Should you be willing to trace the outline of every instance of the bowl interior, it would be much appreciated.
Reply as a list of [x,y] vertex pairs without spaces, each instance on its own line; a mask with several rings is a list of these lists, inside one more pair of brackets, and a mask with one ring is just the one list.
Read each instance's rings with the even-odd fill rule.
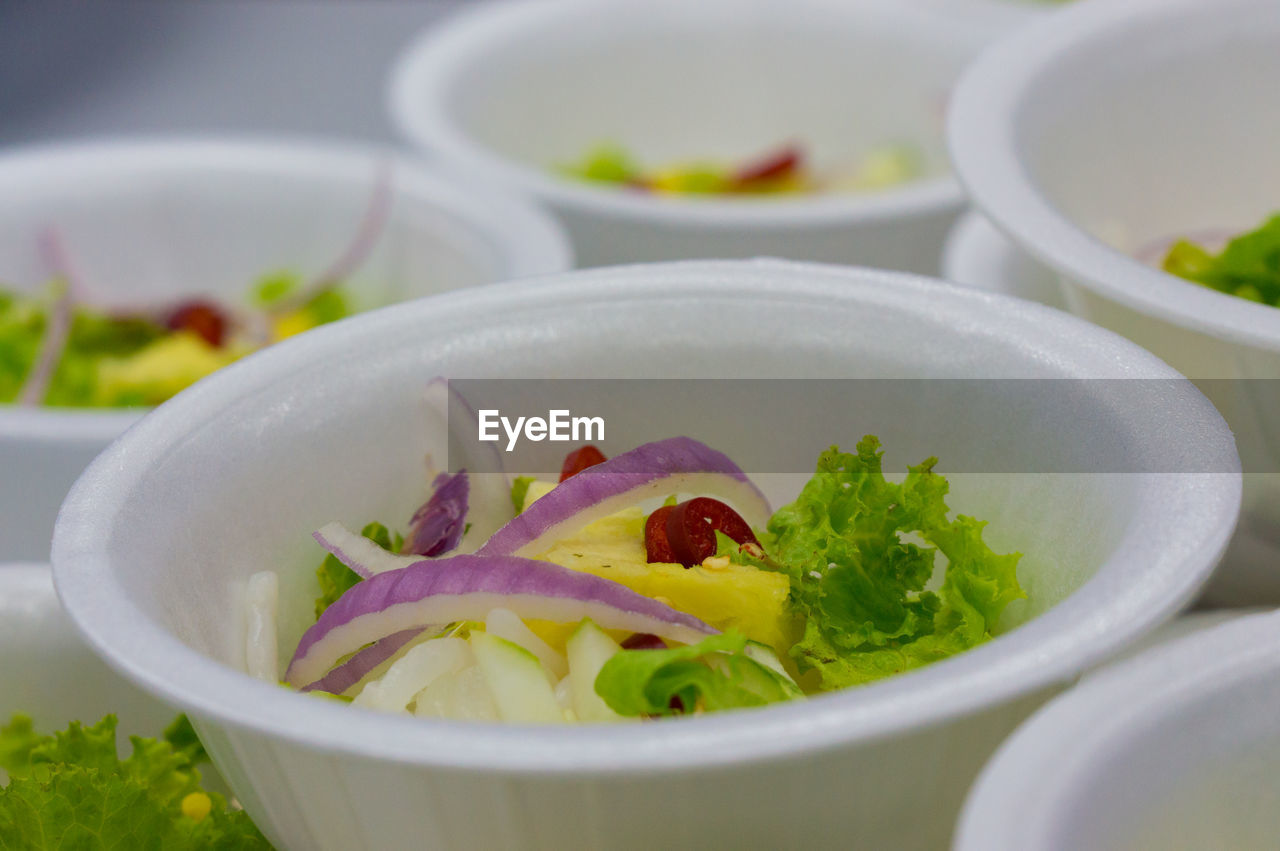
[[[850,171],[858,157],[878,145],[903,142],[918,148],[930,175],[947,171],[941,136],[941,110],[951,83],[976,46],[976,38],[931,16],[875,3],[806,3],[797,8],[776,4],[614,2],[607,14],[592,14],[583,3],[527,4],[465,22],[426,44],[439,51],[442,108],[469,142],[542,172],[578,160],[600,142],[620,143],[651,167],[674,161],[731,159],[755,156],[790,140],[803,141],[817,168]],[[425,70],[414,84],[432,85]]]
[[45,733],[64,728],[71,721],[94,723],[109,712],[117,715],[122,733],[155,737],[170,723],[177,711],[162,703],[110,669],[85,645],[59,603],[48,564],[0,562],[0,670],[4,671],[3,687],[0,691],[0,723],[7,723],[16,712],[31,716],[37,730]]
[[168,304],[187,295],[208,295],[234,304],[243,303],[253,283],[266,273],[283,270],[296,272],[305,281],[327,269],[353,240],[374,194],[381,166],[389,165],[393,197],[385,228],[348,285],[359,307],[368,307],[507,277],[513,259],[475,222],[464,201],[451,208],[451,193],[402,163],[370,153],[341,153],[305,147],[189,144],[105,146],[17,157],[8,168],[0,162],[0,281],[29,290],[53,277],[41,248],[41,232],[55,228],[90,301],[108,305]]
[[1032,153],[1027,163],[1033,182],[1063,214],[1099,240],[1129,254],[1158,249],[1170,238],[1186,235],[1215,239],[1255,227],[1280,208],[1280,161],[1271,142],[1280,132],[1280,101],[1261,81],[1280,75],[1280,19],[1267,3],[1148,3],[1122,22],[1072,46],[1072,51],[1042,70],[1032,86],[1036,94],[1018,105],[1019,148]]
[[[1086,382],[1077,394],[1020,392],[1026,382],[997,382],[987,397],[957,392],[948,409],[922,416],[907,379],[972,377],[1061,378],[1113,374],[1167,378],[1173,373],[1134,347],[1058,314],[906,277],[775,263],[657,265],[458,294],[319,330],[228,368],[154,412],[82,479],[61,518],[54,550],[61,594],[96,642],[156,687],[187,702],[208,673],[196,673],[190,661],[157,646],[147,630],[174,637],[197,653],[239,670],[243,658],[240,597],[246,577],[260,569],[281,574],[282,661],[310,620],[319,553],[308,533],[332,519],[357,527],[373,518],[402,525],[425,495],[424,461],[447,453],[446,430],[424,398],[431,377],[891,378],[874,411],[854,399],[826,396],[804,418],[788,417],[804,467],[832,441],[848,446],[869,431],[885,438],[890,470],[929,456],[1003,459],[998,473],[955,475],[952,508],[990,520],[987,538],[998,549],[1025,553],[1019,576],[1031,595],[1031,603],[1015,604],[1002,625],[1007,630],[1078,592],[1107,563],[1093,599],[1079,601],[1091,620],[1125,601],[1141,585],[1142,611],[1167,614],[1190,594],[1214,556],[1203,565],[1175,566],[1182,556],[1153,550],[1147,535],[1162,536],[1176,506],[1187,549],[1206,545],[1198,530],[1224,512],[1235,513],[1214,477],[1024,473],[1043,469],[1046,453],[1065,468],[1086,458],[1108,463],[1207,454],[1229,468],[1235,458],[1218,415],[1195,393],[1170,384],[1167,401],[1184,427],[1155,440],[1143,406],[1117,404]],[[688,400],[691,433],[733,454],[777,440],[777,422],[763,417],[757,423],[714,397]],[[606,452],[671,434],[671,418],[651,406],[624,407],[626,426]],[[325,713],[331,708],[293,695],[263,691],[244,676],[233,687],[253,694],[254,714],[286,698],[295,712]],[[762,479],[775,503],[795,495],[795,476]],[[1163,602],[1152,605],[1151,582],[1163,585]],[[998,642],[965,655],[1001,654]]]
[[1266,847],[1280,830],[1280,727],[1274,711],[1280,696],[1274,669],[1269,676],[1255,678],[1157,718],[1121,750],[1109,755],[1107,770],[1094,777],[1094,783],[1063,804],[1078,816],[1082,832],[1075,837],[1083,848],[1145,848]]
[[[1252,848],[1269,846],[1280,827],[1280,724],[1274,709],[1280,696],[1275,650],[1280,638],[1280,617],[1269,611],[1237,619],[1159,647],[1086,680],[1079,689],[1056,700],[1018,732],[988,769],[971,800],[958,847],[1136,849]],[[1052,770],[1048,783],[1027,784],[1028,777]]]

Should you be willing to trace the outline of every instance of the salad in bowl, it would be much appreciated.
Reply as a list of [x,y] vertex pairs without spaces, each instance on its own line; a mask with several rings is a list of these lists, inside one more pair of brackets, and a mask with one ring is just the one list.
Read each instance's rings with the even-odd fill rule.
[[47,560],[54,519],[70,485],[92,459],[150,409],[207,376],[282,338],[373,307],[500,279],[569,268],[572,253],[551,218],[529,206],[476,186],[462,185],[408,158],[372,146],[202,138],[39,145],[0,154],[0,470],[0,549],[4,558]]
[[163,402],[196,381],[262,347],[353,313],[351,295],[342,285],[342,278],[353,269],[369,245],[353,246],[341,263],[309,283],[287,270],[266,273],[251,287],[246,305],[239,306],[204,297],[181,298],[162,305],[114,306],[91,303],[56,231],[48,231],[45,238],[55,277],[32,293],[0,288],[0,403],[63,408],[114,408],[149,407]]
[[[359,316],[287,340],[215,374],[145,417],[82,475],[59,516],[52,557],[61,600],[90,645],[132,680],[187,712],[216,767],[267,839],[280,848],[495,847],[714,847],[829,843],[833,835],[865,847],[944,847],[970,782],[1005,735],[1041,701],[1187,604],[1220,556],[1239,506],[1239,468],[1230,433],[1205,398],[1137,346],[1062,313],[900,274],[758,260],[595,269],[461,292]],[[503,458],[508,473],[537,473],[537,483],[505,481],[476,453],[455,455],[455,429],[423,391],[433,375],[484,410],[536,413],[588,380],[615,408],[570,407],[608,418],[609,434],[522,444]],[[1124,404],[1129,388],[1157,393],[1153,405]],[[923,407],[927,378],[952,379]],[[579,452],[563,483],[556,474],[571,449]],[[820,536],[830,558],[805,558]],[[739,395],[748,377],[760,396]]]
[[838,169],[818,169],[810,162],[811,156],[805,146],[797,143],[787,144],[740,162],[730,162],[708,159],[671,163],[652,168],[643,167],[630,151],[617,144],[601,143],[589,150],[579,162],[565,165],[559,169],[566,175],[588,181],[658,195],[692,196],[779,196],[850,192],[874,192],[899,185],[924,176],[923,157],[913,146],[902,144],[884,144],[871,149],[849,166]]
[[[1006,604],[1024,595],[1015,575],[1019,554],[997,555],[982,541],[983,522],[948,512],[946,480],[933,471],[937,458],[910,468],[901,484],[884,477],[879,440],[867,435],[850,454],[833,447],[819,457],[815,473],[795,501],[771,513],[765,497],[727,456],[692,438],[661,439],[608,459],[593,445],[569,453],[558,483],[520,477],[499,505],[471,504],[467,471],[439,474],[403,536],[375,521],[358,535],[333,522],[313,535],[328,554],[318,571],[317,621],[301,637],[283,678],[291,687],[347,698],[356,706],[433,717],[516,722],[617,721],[758,706],[868,682],[948,657],[989,639]],[[274,572],[250,579],[247,661],[253,675],[275,681]],[[467,534],[516,513],[483,542]]]
[[[1174,239],[1158,265],[1166,272],[1226,294],[1273,307],[1280,307],[1280,213],[1275,213],[1254,230],[1232,235],[1224,231]],[[1143,254],[1150,258],[1152,251],[1148,250]]]

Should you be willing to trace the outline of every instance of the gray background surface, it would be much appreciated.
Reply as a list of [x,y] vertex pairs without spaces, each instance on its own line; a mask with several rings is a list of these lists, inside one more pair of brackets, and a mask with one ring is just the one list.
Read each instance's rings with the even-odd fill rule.
[[463,2],[459,0],[86,0],[0,0],[0,146],[99,136],[212,132],[326,135],[387,142],[396,140],[384,106],[384,82],[397,53],[423,28]]

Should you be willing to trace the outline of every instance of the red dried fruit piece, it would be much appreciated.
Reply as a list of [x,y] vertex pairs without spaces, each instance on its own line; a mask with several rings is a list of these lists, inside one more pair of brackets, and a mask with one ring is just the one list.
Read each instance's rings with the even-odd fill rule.
[[736,511],[721,501],[704,497],[699,497],[676,505],[666,519],[665,525],[667,541],[675,560],[687,567],[699,564],[716,552],[716,531],[723,533],[739,544],[759,544],[749,525]]
[[165,320],[166,327],[172,331],[189,331],[200,337],[212,346],[220,347],[224,342],[227,326],[227,318],[222,308],[212,302],[201,300],[191,300],[181,304],[172,311]]
[[644,633],[635,633],[622,641],[620,645],[623,649],[634,650],[667,649],[667,645],[664,640],[654,634]]
[[646,559],[648,563],[671,563],[676,561],[668,540],[666,529],[667,516],[673,511],[674,506],[664,506],[655,510],[646,520],[645,533]]
[[798,145],[789,145],[744,165],[731,178],[731,184],[738,188],[765,181],[777,180],[795,171],[800,167],[803,154]]
[[592,445],[586,445],[569,453],[563,463],[559,481],[562,482],[585,469],[604,462],[608,459],[599,449]]

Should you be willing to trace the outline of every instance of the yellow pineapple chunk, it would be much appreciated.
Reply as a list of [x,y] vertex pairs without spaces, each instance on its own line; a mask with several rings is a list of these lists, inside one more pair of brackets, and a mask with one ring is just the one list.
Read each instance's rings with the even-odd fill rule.
[[723,559],[709,559],[702,565],[686,569],[680,564],[647,564],[644,542],[645,513],[634,507],[603,518],[571,537],[559,541],[539,558],[617,582],[636,592],[661,601],[678,610],[694,616],[722,631],[734,627],[751,639],[769,645],[783,656],[794,639],[795,630],[788,602],[789,582],[786,576],[745,565],[732,564]]

